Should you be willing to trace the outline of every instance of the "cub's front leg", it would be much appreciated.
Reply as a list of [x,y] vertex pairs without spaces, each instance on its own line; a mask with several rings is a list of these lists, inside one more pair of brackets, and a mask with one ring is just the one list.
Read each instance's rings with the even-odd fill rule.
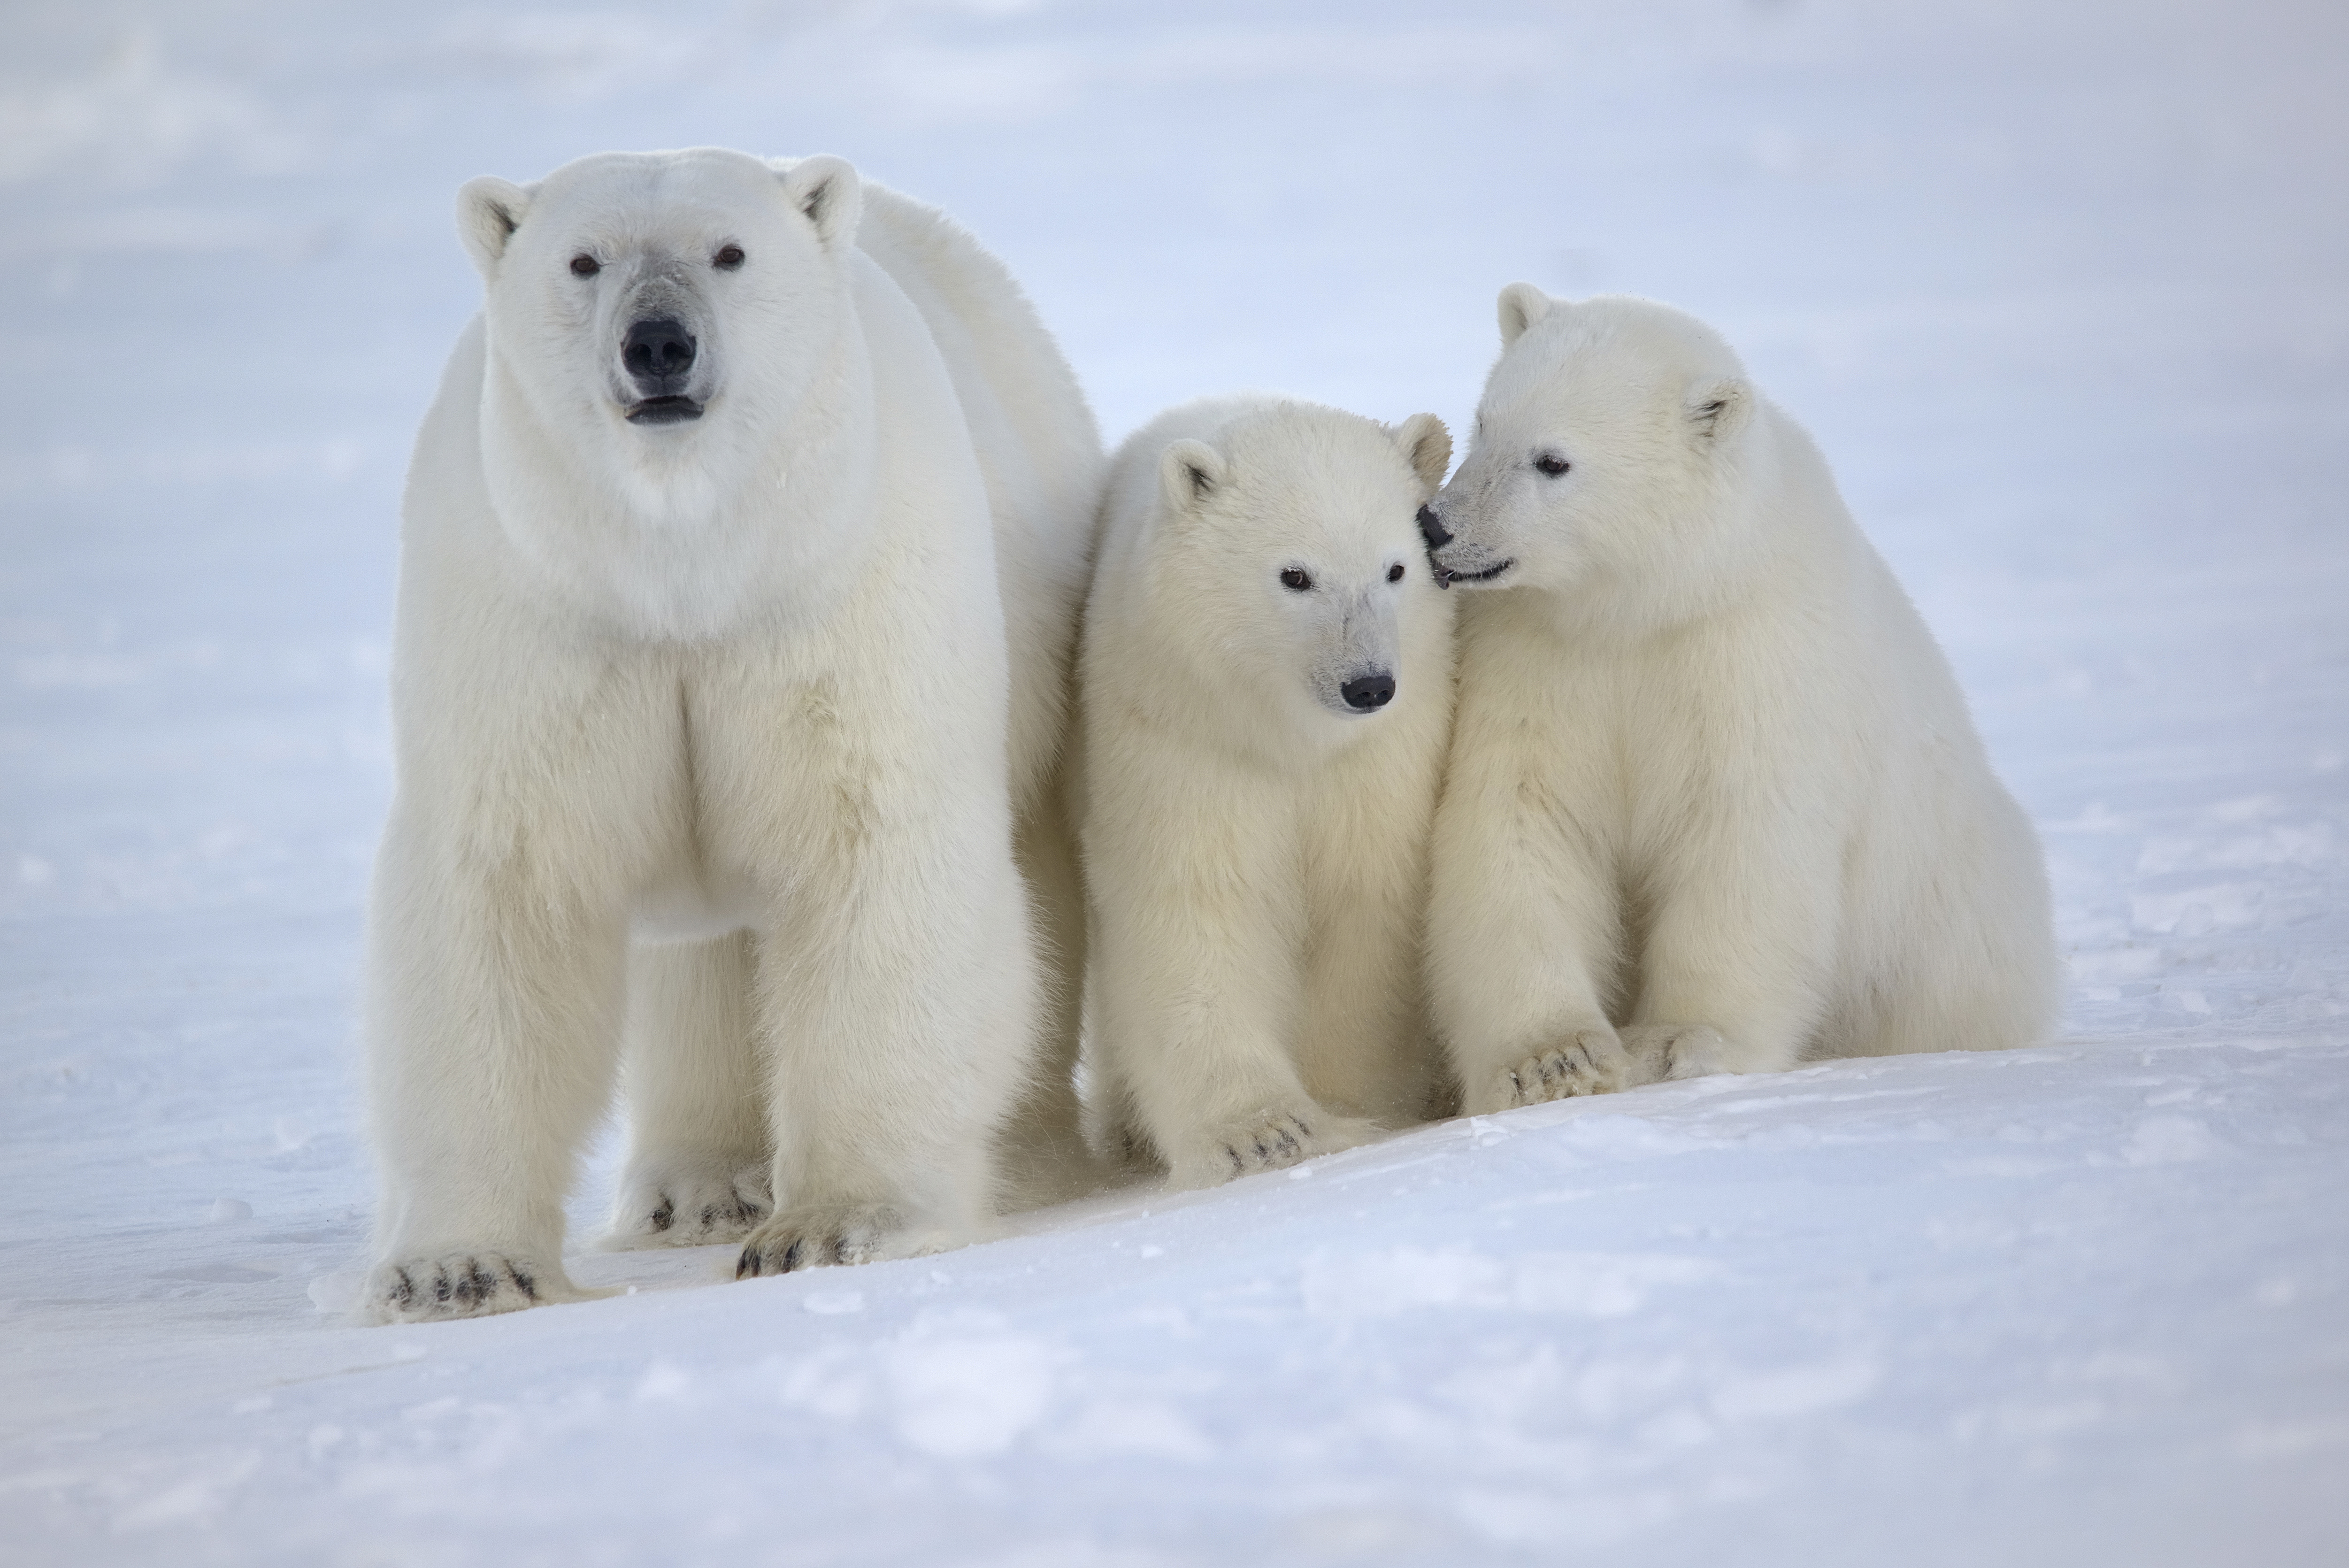
[[[1840,840],[1824,814],[1806,817],[1787,809],[1768,816],[1723,801],[1683,833],[1678,855],[1658,877],[1631,1025],[1657,1076],[1687,1077],[1716,1072],[1770,1073],[1795,1065],[1816,1027],[1829,984],[1840,925]],[[1744,796],[1765,798],[1795,793],[1744,783]]]
[[1464,1113],[1477,1116],[1570,1096],[1614,1092],[1630,1085],[1633,1064],[1605,1013],[1598,977],[1616,965],[1621,928],[1613,887],[1597,845],[1560,807],[1560,784],[1548,760],[1519,742],[1527,727],[1471,713],[1465,714],[1435,829],[1430,931],[1431,985],[1438,1025],[1461,1085]]
[[1090,891],[1094,900],[1100,1042],[1106,1068],[1169,1169],[1169,1186],[1197,1189],[1360,1143],[1376,1131],[1370,1122],[1330,1115],[1305,1090],[1291,1053],[1302,1020],[1304,911],[1301,860],[1287,799],[1253,784],[1204,775],[1197,760],[1159,756],[1159,748],[1131,739],[1094,770],[1085,838]]

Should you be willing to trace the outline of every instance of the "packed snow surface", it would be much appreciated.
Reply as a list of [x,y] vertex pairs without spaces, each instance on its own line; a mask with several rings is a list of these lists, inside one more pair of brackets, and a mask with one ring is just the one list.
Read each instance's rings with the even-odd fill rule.
[[[687,4],[587,10],[21,0],[0,16],[0,1558],[12,1563],[2341,1563],[2349,1552],[2349,13],[2335,5],[1675,3],[1649,5]],[[1431,408],[1464,438],[1506,282],[1653,295],[1714,321],[1834,461],[1850,501],[1949,647],[1997,762],[2044,835],[2072,981],[2063,1038],[2029,1052],[1816,1065],[1778,1078],[1707,1080],[1446,1125],[1201,1196],[1130,1191],[1015,1222],[1007,1239],[928,1260],[733,1283],[730,1250],[597,1253],[611,1139],[582,1173],[574,1265],[605,1300],[429,1329],[347,1326],[372,1202],[351,1041],[363,885],[389,786],[384,686],[400,466],[442,358],[479,296],[450,223],[454,187],[481,171],[528,179],[587,151],[697,144],[834,153],[956,213],[1008,259],[1066,346],[1113,438],[1175,400],[1253,385],[1395,419]]]

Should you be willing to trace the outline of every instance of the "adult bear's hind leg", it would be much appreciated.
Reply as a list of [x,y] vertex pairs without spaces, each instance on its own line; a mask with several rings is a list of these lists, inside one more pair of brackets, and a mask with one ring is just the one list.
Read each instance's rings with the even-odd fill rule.
[[749,934],[739,932],[714,940],[637,946],[631,957],[624,1081],[628,1109],[629,1146],[605,1245],[613,1248],[701,1245],[739,1241],[771,1210],[765,1103],[752,1037]]

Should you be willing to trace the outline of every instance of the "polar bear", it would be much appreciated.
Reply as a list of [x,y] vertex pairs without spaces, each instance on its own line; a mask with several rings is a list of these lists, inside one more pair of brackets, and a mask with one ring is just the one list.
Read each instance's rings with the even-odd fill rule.
[[2044,866],[2030,824],[1992,773],[1951,672],[1922,620],[1846,510],[1823,458],[1795,422],[1755,390],[1725,342],[1689,316],[1633,297],[1561,302],[1521,283],[1499,296],[1503,352],[1482,397],[1469,455],[1420,522],[1433,563],[1454,586],[1485,590],[1462,610],[1458,725],[1435,836],[1430,956],[1436,1015],[1471,1113],[1717,1071],[1768,1072],[1816,1056],[2017,1046],[2043,1037],[2054,1013],[2056,958]]
[[[486,284],[485,309],[461,337],[419,436],[406,495],[393,669],[397,790],[372,891],[367,1020],[372,1127],[384,1189],[364,1311],[379,1321],[469,1315],[576,1296],[561,1266],[564,1199],[581,1138],[605,1106],[629,1006],[635,1137],[623,1199],[626,1223],[706,1239],[750,1227],[741,1273],[905,1254],[967,1240],[990,1217],[994,1137],[1025,1088],[1044,1005],[1037,959],[1077,892],[1055,791],[1073,636],[1102,465],[1098,435],[1063,361],[1000,266],[947,221],[824,157],[781,162],[700,150],[585,158],[529,186],[476,179],[459,196],[460,232]],[[1013,846],[1040,873],[1035,922]],[[631,938],[651,945],[627,983]]]
[[1449,464],[1451,438],[1434,415],[1417,414],[1396,428],[1305,402],[1246,398],[1202,401],[1174,410],[1133,435],[1112,460],[1081,650],[1081,840],[1093,921],[1093,1020],[1106,1121],[1115,1140],[1146,1139],[1177,1187],[1201,1187],[1360,1141],[1375,1127],[1424,1119],[1441,1091],[1441,1068],[1426,1020],[1422,976],[1428,846],[1452,710],[1452,607],[1423,559],[1413,519]]

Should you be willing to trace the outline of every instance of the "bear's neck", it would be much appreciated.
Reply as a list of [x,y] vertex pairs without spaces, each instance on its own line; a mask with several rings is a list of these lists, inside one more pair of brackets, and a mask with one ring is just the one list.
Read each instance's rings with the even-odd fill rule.
[[605,428],[571,433],[539,409],[492,346],[483,387],[481,450],[486,486],[518,566],[614,634],[646,641],[708,641],[819,612],[845,591],[871,545],[854,521],[870,502],[874,423],[870,372],[850,333],[844,333],[781,416],[753,420],[717,400],[695,426],[649,432]]

